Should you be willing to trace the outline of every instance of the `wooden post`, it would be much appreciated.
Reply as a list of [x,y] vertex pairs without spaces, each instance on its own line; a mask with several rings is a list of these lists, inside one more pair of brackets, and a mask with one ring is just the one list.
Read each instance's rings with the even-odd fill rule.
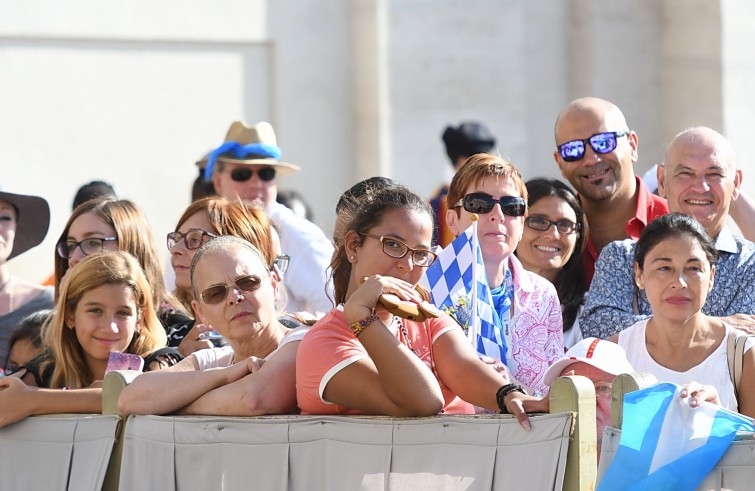
[[597,473],[596,403],[594,385],[588,378],[581,376],[559,377],[551,386],[550,395],[550,413],[567,412],[575,413],[572,435],[570,439],[564,481],[563,491],[581,491],[594,490]]

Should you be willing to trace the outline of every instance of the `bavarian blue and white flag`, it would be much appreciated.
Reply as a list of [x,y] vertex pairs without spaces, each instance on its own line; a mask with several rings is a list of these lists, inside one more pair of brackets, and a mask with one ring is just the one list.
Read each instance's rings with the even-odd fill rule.
[[752,419],[709,403],[693,408],[689,406],[689,398],[682,400],[679,395],[682,387],[669,383],[662,383],[646,389],[626,394],[624,402],[622,432],[619,447],[598,486],[598,490],[691,490],[696,488],[713,468],[729,446],[738,430],[755,431]]
[[439,253],[438,258],[426,271],[421,283],[431,291],[433,304],[441,310],[455,318],[467,334],[468,338],[479,354],[497,358],[505,364],[507,348],[502,333],[501,322],[494,308],[477,235],[477,223],[475,220],[470,227]]

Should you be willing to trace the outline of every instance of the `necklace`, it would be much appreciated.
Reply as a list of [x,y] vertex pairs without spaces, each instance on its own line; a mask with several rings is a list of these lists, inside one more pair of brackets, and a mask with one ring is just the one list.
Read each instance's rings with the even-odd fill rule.
[[399,329],[406,343],[407,348],[411,351],[418,356],[420,355],[414,349],[410,339],[408,331],[406,327],[399,317],[394,316],[394,322],[398,322]]

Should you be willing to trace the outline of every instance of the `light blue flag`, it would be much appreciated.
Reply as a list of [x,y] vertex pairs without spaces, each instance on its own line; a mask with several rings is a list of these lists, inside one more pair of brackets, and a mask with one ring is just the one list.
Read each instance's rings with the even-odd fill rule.
[[706,402],[696,408],[689,407],[688,400],[682,400],[679,395],[682,387],[669,383],[662,383],[646,389],[627,394],[624,399],[623,422],[619,448],[598,486],[598,491],[631,490],[694,490],[721,458],[739,430],[755,431],[753,420],[734,412]]
[[494,308],[477,236],[477,221],[438,254],[438,258],[426,271],[421,281],[431,292],[434,305],[456,319],[465,331],[468,338],[479,354],[497,358],[505,364],[507,348],[502,333],[501,322]]

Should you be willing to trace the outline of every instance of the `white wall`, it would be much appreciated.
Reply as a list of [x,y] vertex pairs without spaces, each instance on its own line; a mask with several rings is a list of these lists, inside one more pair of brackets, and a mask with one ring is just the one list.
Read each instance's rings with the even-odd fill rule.
[[749,44],[754,6],[731,0],[644,0],[609,2],[595,0],[322,0],[108,1],[0,0],[0,159],[3,189],[42,195],[53,205],[53,222],[45,244],[10,263],[30,279],[42,279],[52,271],[53,246],[70,211],[70,204],[77,186],[94,178],[112,181],[121,195],[139,203],[147,212],[160,245],[189,200],[190,185],[197,173],[192,162],[221,142],[231,120],[270,121],[275,125],[284,160],[301,165],[302,172],[280,180],[280,188],[298,188],[315,207],[316,220],[329,234],[337,197],[357,180],[375,174],[389,175],[427,196],[450,176],[450,168],[440,138],[444,126],[465,119],[481,119],[499,136],[499,148],[529,177],[558,174],[552,160],[554,121],[560,109],[576,96],[597,95],[617,103],[640,138],[639,174],[661,159],[666,142],[678,131],[693,124],[711,125],[731,138],[749,175],[755,153],[748,145],[755,127],[752,112],[755,59]]

